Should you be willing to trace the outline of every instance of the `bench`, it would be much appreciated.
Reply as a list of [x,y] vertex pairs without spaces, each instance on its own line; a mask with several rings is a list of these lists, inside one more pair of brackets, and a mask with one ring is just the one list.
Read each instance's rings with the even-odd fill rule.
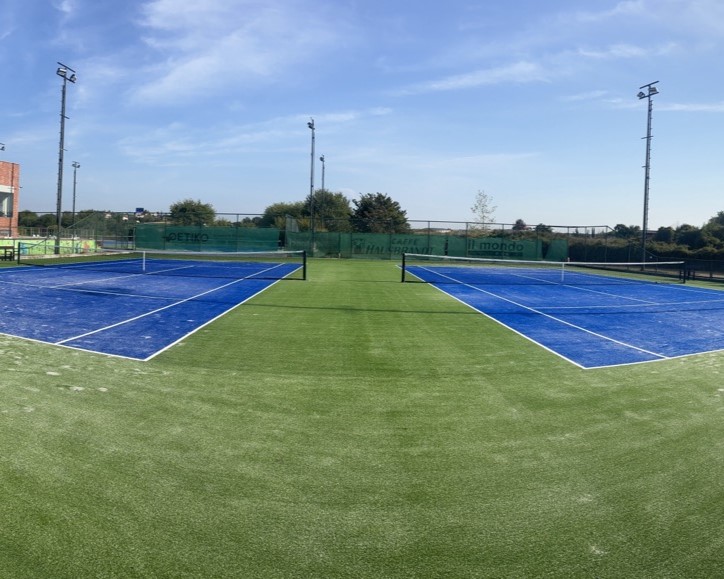
[[0,246],[0,260],[7,261],[11,261],[15,259],[15,247],[12,245],[8,246]]

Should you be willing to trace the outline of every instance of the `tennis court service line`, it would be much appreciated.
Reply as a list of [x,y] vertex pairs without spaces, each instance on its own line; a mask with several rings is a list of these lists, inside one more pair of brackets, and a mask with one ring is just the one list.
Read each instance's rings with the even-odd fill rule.
[[[536,309],[517,302],[510,299],[467,283],[462,282],[450,276],[436,272],[436,274],[469,288],[506,302],[564,325],[612,343],[662,359],[668,359],[668,357],[659,353],[650,351],[633,345],[587,329]],[[478,312],[534,342],[535,340],[511,328],[484,311],[473,306],[440,288],[433,283],[437,289]]]
[[82,338],[92,335],[127,324],[177,306],[187,302],[225,288],[243,281],[243,279],[237,279],[230,282],[183,299],[134,317],[87,332],[55,342],[56,345],[60,345]]
[[[146,275],[153,275],[162,272],[152,272],[148,273],[143,272],[139,273],[134,273],[123,275],[119,275],[109,276],[82,281],[70,282],[63,284],[58,284],[51,286],[45,286],[51,289],[62,289],[71,286],[79,286],[87,284],[131,278]],[[163,270],[165,272],[191,268],[192,266],[183,266],[185,267],[180,267]]]
[[646,300],[628,296],[623,296],[617,293],[597,290],[592,289],[572,284],[564,284],[563,285],[568,288],[609,297],[613,297],[630,301],[637,302],[636,306],[641,304],[654,305],[661,305],[658,303],[650,300]]

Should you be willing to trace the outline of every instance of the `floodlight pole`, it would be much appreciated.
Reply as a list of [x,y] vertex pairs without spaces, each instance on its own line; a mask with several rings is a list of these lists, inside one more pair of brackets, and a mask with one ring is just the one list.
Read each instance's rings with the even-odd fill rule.
[[312,117],[307,124],[311,132],[311,158],[310,181],[310,219],[311,241],[311,247],[312,255],[314,252],[314,229],[315,231],[314,214],[315,210],[314,203],[314,177],[315,155],[315,127],[314,120]]
[[59,153],[57,195],[56,218],[57,224],[57,231],[55,247],[55,255],[60,254],[62,217],[62,197],[63,175],[64,142],[65,124],[66,88],[67,82],[76,83],[76,77],[75,71],[62,63],[58,62],[59,67],[55,73],[63,79],[61,97],[60,130]]
[[72,164],[74,169],[73,178],[73,188],[72,211],[72,224],[74,228],[75,226],[76,204],[76,198],[77,176],[77,169],[80,168],[80,164],[76,160]]
[[[644,193],[642,236],[642,252],[641,259],[642,263],[646,263],[646,246],[648,223],[649,189],[650,173],[651,133],[653,104],[652,97],[658,93],[658,89],[654,86],[658,81],[653,82],[640,87],[641,91],[637,95],[640,100],[646,98],[648,102],[647,127],[646,144],[645,172]],[[642,91],[647,88],[647,92]]]
[[322,190],[325,191],[325,158],[323,154],[319,159],[321,162],[322,166],[321,187]]

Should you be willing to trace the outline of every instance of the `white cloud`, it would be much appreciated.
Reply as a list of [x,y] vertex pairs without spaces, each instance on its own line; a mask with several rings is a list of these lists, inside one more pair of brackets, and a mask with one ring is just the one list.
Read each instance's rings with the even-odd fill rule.
[[643,58],[653,56],[664,56],[671,53],[677,48],[677,44],[673,42],[669,42],[664,44],[652,47],[645,47],[624,43],[614,44],[602,50],[582,49],[578,49],[578,54],[587,58],[600,59],[618,59]]
[[506,66],[484,69],[462,74],[449,76],[445,78],[419,83],[402,89],[396,94],[404,95],[443,91],[462,90],[481,86],[512,83],[543,82],[549,80],[549,74],[539,64],[527,61],[521,61]]
[[598,100],[602,99],[608,95],[608,92],[603,90],[594,90],[586,92],[561,97],[561,100],[565,102],[574,102],[589,101]]
[[76,9],[76,2],[73,0],[61,0],[53,3],[55,8],[66,16],[72,16]]
[[664,102],[660,104],[657,102],[657,109],[662,111],[683,112],[692,112],[715,113],[724,113],[724,102],[714,103],[677,103],[667,104]]
[[[223,156],[232,155],[234,165],[239,161],[235,156],[242,152],[256,152],[279,151],[295,147],[301,142],[306,146],[306,138],[300,141],[299,135],[308,133],[306,126],[309,116],[299,115],[290,115],[268,119],[262,122],[240,125],[226,125],[219,127],[202,127],[180,122],[173,122],[150,131],[137,132],[118,141],[118,147],[124,155],[144,164],[171,166],[188,163],[190,157],[219,158],[223,164]],[[328,136],[341,127],[358,121],[390,114],[392,110],[388,108],[366,109],[331,112],[313,115],[318,129],[323,129]]]
[[137,89],[135,97],[138,101],[165,102],[185,101],[226,88],[273,80],[288,72],[294,64],[307,61],[336,40],[340,28],[325,20],[325,10],[311,11],[296,7],[294,2],[242,0],[218,0],[196,3],[185,0],[154,0],[145,6],[142,24],[146,30],[145,43],[156,51],[158,58],[146,71],[153,78]]
[[617,3],[613,8],[596,12],[592,11],[577,11],[571,17],[571,19],[580,23],[590,24],[594,24],[609,20],[623,16],[631,16],[644,14],[647,10],[646,4],[644,0],[626,0]]
[[685,31],[702,33],[713,32],[717,34],[724,31],[724,4],[719,0],[627,0],[618,2],[612,9],[597,11],[577,11],[564,17],[567,20],[580,24],[591,24],[595,25],[604,24],[609,21],[617,20],[623,23],[644,22],[648,24],[655,23],[678,33]]

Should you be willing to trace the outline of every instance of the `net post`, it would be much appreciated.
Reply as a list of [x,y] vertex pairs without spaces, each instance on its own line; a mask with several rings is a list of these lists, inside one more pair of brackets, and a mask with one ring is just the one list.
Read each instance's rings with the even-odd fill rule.
[[406,254],[404,252],[402,253],[401,282],[404,283],[405,281],[406,259]]
[[18,265],[22,264],[21,263],[20,257],[21,253],[21,244],[23,243],[22,241],[18,241],[17,243],[16,254],[16,260]]
[[306,280],[307,278],[307,251],[303,249],[302,254],[302,280]]

